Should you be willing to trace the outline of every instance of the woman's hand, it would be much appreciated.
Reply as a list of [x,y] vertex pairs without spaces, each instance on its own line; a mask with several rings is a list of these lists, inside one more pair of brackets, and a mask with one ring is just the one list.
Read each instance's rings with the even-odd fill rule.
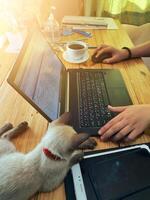
[[119,114],[111,120],[98,131],[100,132],[98,132],[102,141],[105,141],[110,140],[114,142],[120,141],[129,142],[137,138],[144,130],[150,126],[150,105],[131,105],[133,106],[128,106],[116,107],[108,106],[108,109],[112,111],[113,112],[118,112]]
[[102,62],[105,63],[109,63],[109,64],[118,62],[123,60],[127,58],[128,56],[128,51],[125,49],[117,49],[113,47],[112,47],[104,44],[100,46],[95,50],[94,54],[96,58],[97,58],[102,55],[106,55],[104,54],[110,55],[110,57],[103,60]]

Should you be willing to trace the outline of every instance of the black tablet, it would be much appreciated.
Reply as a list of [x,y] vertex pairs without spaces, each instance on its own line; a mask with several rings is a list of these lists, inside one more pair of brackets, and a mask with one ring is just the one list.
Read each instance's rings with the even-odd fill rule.
[[[73,167],[69,175],[72,176],[72,180],[74,188],[75,198],[73,199],[80,200],[111,200],[124,199],[126,200],[131,199],[135,199],[142,200],[141,193],[145,200],[148,200],[150,195],[150,156],[149,147],[146,145],[137,145],[137,146],[110,151],[100,153],[96,153],[89,155],[85,156],[84,160],[81,163],[74,166]],[[69,198],[66,199],[70,200]]]

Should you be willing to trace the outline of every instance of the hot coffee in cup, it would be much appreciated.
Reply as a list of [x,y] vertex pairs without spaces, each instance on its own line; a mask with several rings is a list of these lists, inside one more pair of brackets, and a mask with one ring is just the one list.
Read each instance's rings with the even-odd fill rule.
[[83,49],[85,47],[83,45],[79,44],[70,44],[68,47],[71,49],[76,50]]
[[87,49],[87,44],[81,41],[71,41],[73,42],[68,42],[66,46],[66,52],[68,57],[72,60],[79,60],[83,58],[87,53],[88,47]]

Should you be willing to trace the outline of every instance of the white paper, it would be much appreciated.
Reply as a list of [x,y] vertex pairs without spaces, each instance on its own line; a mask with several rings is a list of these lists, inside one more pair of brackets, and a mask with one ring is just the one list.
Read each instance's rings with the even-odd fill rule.
[[79,29],[118,29],[118,28],[113,18],[101,17],[94,17],[78,16],[64,16],[63,21],[62,19],[62,23],[67,25],[72,24],[72,25],[75,29],[76,25]]

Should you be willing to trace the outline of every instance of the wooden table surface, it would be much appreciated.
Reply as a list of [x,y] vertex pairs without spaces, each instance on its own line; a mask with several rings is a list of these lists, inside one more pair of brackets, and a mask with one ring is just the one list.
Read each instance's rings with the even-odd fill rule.
[[[7,77],[17,57],[17,54],[11,54],[7,53],[3,50],[0,50],[0,113],[0,123],[1,127],[5,122],[10,122],[16,125],[22,121],[26,120],[29,124],[29,129],[24,133],[17,138],[13,139],[13,143],[14,142],[18,150],[25,153],[33,149],[39,142],[42,136],[45,134],[48,124],[47,120],[45,119],[7,83]],[[62,57],[62,53],[58,53],[63,62],[67,68],[80,68],[78,67],[87,68],[116,68],[120,70],[124,79],[129,93],[134,104],[150,104],[150,73],[146,66],[142,63],[144,62],[140,59],[134,59],[127,61],[120,62],[120,63],[111,65],[107,64],[93,64],[90,58],[87,62],[80,64],[70,64],[64,61]],[[103,43],[114,46],[117,48],[120,48],[124,46],[132,47],[133,45],[130,39],[125,31],[121,28],[117,30],[90,30],[94,37],[84,40],[91,45],[96,46]],[[32,199],[41,200],[65,200],[65,196],[64,185],[62,184],[59,188],[54,191],[50,193],[43,193],[35,195]],[[150,132],[148,129],[145,134],[132,143],[133,144],[137,143],[150,142]],[[104,143],[100,142],[97,137],[97,149],[101,149],[113,147],[119,146],[110,142]],[[78,34],[73,34],[73,35],[62,38],[63,42],[82,38],[84,37]],[[92,55],[93,49],[89,49],[89,54]],[[129,145],[127,144],[120,144],[123,145]]]

